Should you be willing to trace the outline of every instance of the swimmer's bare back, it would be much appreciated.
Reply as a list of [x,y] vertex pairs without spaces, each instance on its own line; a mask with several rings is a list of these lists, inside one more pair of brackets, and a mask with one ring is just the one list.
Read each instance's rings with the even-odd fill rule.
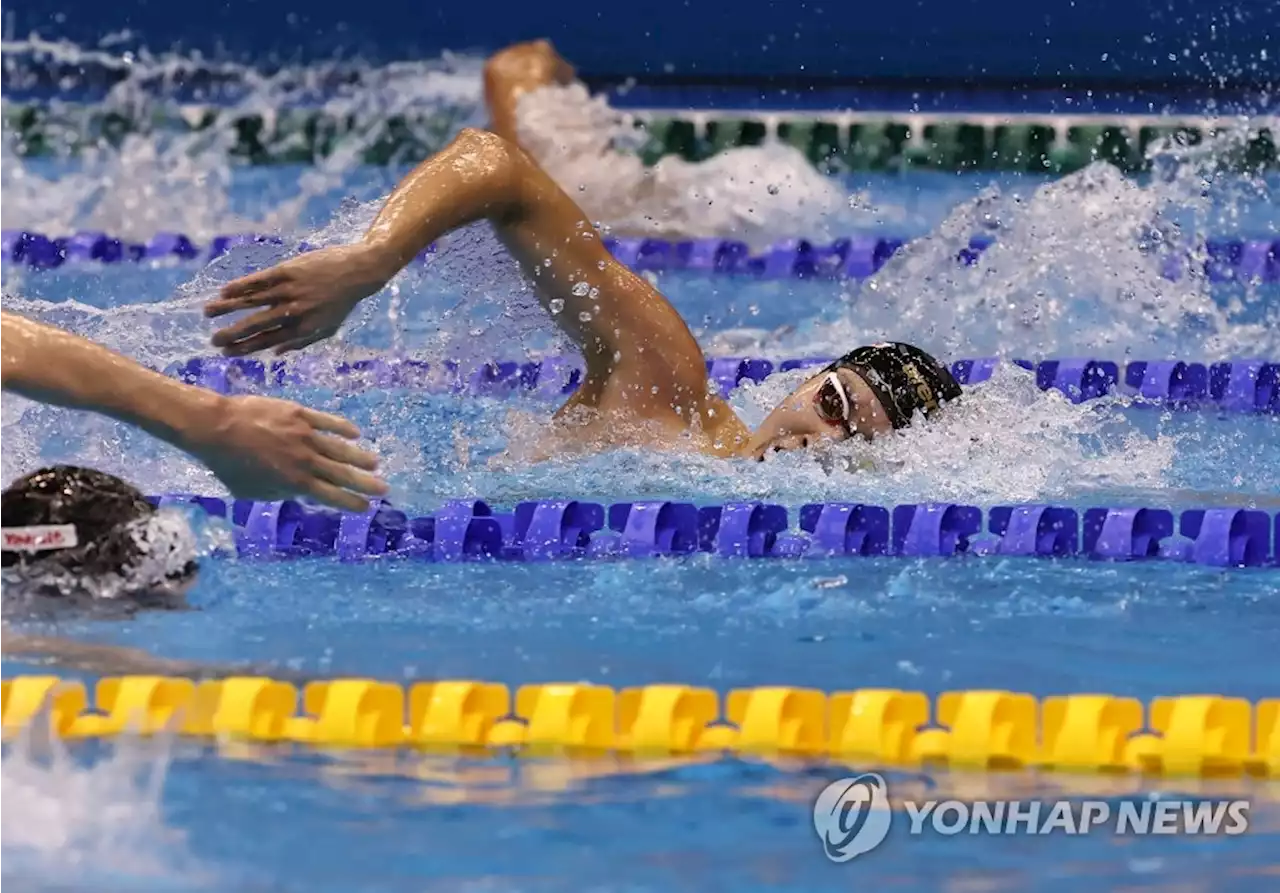
[[686,446],[719,456],[740,455],[749,449],[750,431],[709,387],[703,353],[683,319],[657,290],[610,255],[590,221],[549,176],[516,145],[492,133],[467,128],[444,150],[421,164],[396,187],[361,242],[313,251],[230,283],[205,308],[209,317],[247,310],[255,311],[216,333],[212,342],[231,357],[268,349],[281,353],[306,346],[333,335],[359,301],[376,292],[427,246],[451,230],[485,218],[534,285],[540,301],[555,323],[581,348],[586,364],[582,385],[556,417],[572,427],[563,434],[596,448],[612,445]]

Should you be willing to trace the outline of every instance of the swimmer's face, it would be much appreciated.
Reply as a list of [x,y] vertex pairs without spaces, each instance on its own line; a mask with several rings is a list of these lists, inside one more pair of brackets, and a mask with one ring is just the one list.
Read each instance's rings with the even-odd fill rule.
[[809,447],[822,442],[843,441],[855,436],[867,439],[892,431],[893,427],[879,400],[859,374],[848,369],[837,368],[810,378],[778,404],[758,428],[750,443],[749,453],[760,460],[772,452]]

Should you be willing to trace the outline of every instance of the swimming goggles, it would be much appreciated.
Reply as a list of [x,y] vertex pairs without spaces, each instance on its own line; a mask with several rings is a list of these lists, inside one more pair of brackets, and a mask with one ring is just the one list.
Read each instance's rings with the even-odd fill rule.
[[821,418],[830,424],[841,426],[848,437],[853,438],[855,431],[852,423],[853,415],[853,403],[847,390],[835,370],[827,372],[814,397],[815,408]]

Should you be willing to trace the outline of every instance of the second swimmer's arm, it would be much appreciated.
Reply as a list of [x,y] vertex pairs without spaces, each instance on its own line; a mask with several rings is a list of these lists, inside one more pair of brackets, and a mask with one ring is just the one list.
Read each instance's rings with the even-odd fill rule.
[[386,492],[385,483],[367,472],[377,467],[377,459],[346,441],[359,435],[358,429],[347,420],[284,401],[257,397],[226,397],[170,379],[84,338],[7,312],[0,312],[3,329],[3,389],[41,402],[100,413],[135,426],[190,453],[211,468],[235,496],[254,499],[281,499],[301,493],[356,512],[368,508],[368,496]]
[[194,441],[201,422],[217,415],[225,399],[215,392],[193,387],[143,368],[127,358],[70,333],[6,312],[0,314],[3,327],[3,388],[40,402],[101,413],[142,429],[167,442],[182,446]]

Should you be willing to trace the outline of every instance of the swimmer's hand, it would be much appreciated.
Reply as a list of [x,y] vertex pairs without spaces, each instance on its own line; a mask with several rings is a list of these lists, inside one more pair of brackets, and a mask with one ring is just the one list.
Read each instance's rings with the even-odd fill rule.
[[361,512],[369,509],[370,498],[384,495],[388,489],[386,482],[371,473],[378,467],[377,457],[347,441],[360,437],[358,428],[346,419],[281,400],[252,396],[222,398],[213,411],[207,414],[181,445],[207,465],[235,497],[263,501],[286,499],[302,494],[339,509]]
[[217,298],[205,305],[205,314],[210,318],[253,308],[263,308],[216,332],[211,342],[227,356],[241,356],[271,348],[278,354],[297,350],[334,335],[360,300],[379,291],[399,268],[362,243],[316,250],[228,283]]

